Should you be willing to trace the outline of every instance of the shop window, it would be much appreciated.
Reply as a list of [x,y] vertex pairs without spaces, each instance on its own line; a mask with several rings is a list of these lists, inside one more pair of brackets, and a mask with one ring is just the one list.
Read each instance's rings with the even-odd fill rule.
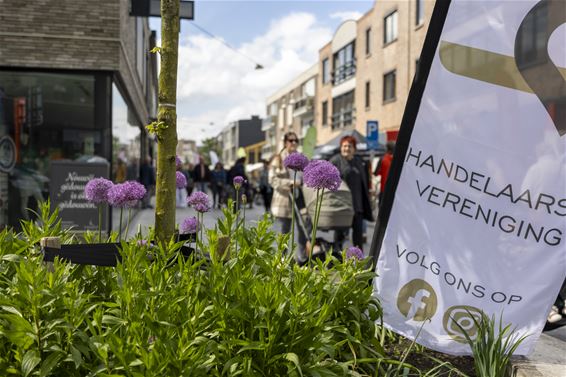
[[19,220],[33,218],[33,211],[37,210],[39,201],[49,198],[51,175],[51,165],[54,160],[89,162],[93,159],[109,161],[109,139],[105,139],[104,129],[107,125],[107,99],[103,96],[108,80],[106,75],[98,74],[94,75],[53,72],[13,71],[0,71],[0,137],[12,142],[14,166],[0,169],[0,227],[9,226],[19,229]]

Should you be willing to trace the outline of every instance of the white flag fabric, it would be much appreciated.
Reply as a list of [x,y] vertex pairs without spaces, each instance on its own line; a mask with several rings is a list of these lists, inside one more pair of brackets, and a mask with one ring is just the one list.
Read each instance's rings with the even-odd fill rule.
[[566,276],[566,0],[481,1],[453,0],[449,7],[408,144],[376,267],[375,292],[383,305],[385,325],[431,349],[451,354],[470,354],[462,333],[462,327],[474,338],[475,327],[470,315],[478,318],[481,311],[515,327],[520,335],[530,334],[515,353],[521,355],[529,353],[539,337],[550,309]]

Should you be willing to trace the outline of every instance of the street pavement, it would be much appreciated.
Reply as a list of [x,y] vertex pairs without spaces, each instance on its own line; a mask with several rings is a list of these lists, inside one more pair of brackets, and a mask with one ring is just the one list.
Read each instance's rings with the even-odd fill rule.
[[[150,227],[154,227],[155,219],[154,209],[141,209],[132,219],[129,228],[128,237],[134,236],[140,230],[143,235],[147,235]],[[253,224],[263,217],[265,213],[263,206],[254,204],[252,208],[246,208],[246,219],[250,219],[246,222]],[[222,211],[216,208],[209,212],[204,214],[204,224],[207,229],[213,228],[219,218],[223,216]],[[176,208],[176,223],[180,224],[185,218],[189,217],[196,216],[196,212],[191,208]],[[367,222],[366,240],[363,249],[366,256],[370,247],[375,224]],[[333,233],[328,231],[319,231],[317,237],[322,237],[331,242],[333,238]],[[274,231],[281,232],[280,228],[278,224],[274,224]],[[347,239],[345,243],[345,247],[351,246],[351,240]],[[155,198],[150,202],[155,206]]]

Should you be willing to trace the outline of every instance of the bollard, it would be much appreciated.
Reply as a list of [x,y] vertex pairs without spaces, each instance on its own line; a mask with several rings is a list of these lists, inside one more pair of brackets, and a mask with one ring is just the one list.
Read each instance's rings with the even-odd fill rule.
[[[43,247],[48,247],[52,248],[61,249],[61,242],[59,237],[45,237],[40,240],[40,245],[43,249]],[[45,263],[47,268],[49,272],[54,272],[54,269],[53,262],[43,262]]]

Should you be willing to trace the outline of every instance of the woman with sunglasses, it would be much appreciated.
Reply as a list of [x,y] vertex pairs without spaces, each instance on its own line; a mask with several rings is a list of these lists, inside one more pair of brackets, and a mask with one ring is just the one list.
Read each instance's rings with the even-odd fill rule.
[[[290,233],[291,227],[291,218],[292,214],[289,196],[293,188],[293,177],[292,172],[283,166],[284,159],[290,154],[297,151],[299,141],[297,135],[293,132],[287,132],[284,136],[284,146],[280,153],[274,156],[269,173],[269,182],[273,189],[273,196],[271,206],[271,211],[277,222],[280,225],[282,233]],[[297,227],[295,233],[298,237],[298,245],[295,257],[298,263],[304,263],[307,259],[305,250],[306,242],[306,235]],[[302,177],[298,172],[295,188],[301,187]]]

